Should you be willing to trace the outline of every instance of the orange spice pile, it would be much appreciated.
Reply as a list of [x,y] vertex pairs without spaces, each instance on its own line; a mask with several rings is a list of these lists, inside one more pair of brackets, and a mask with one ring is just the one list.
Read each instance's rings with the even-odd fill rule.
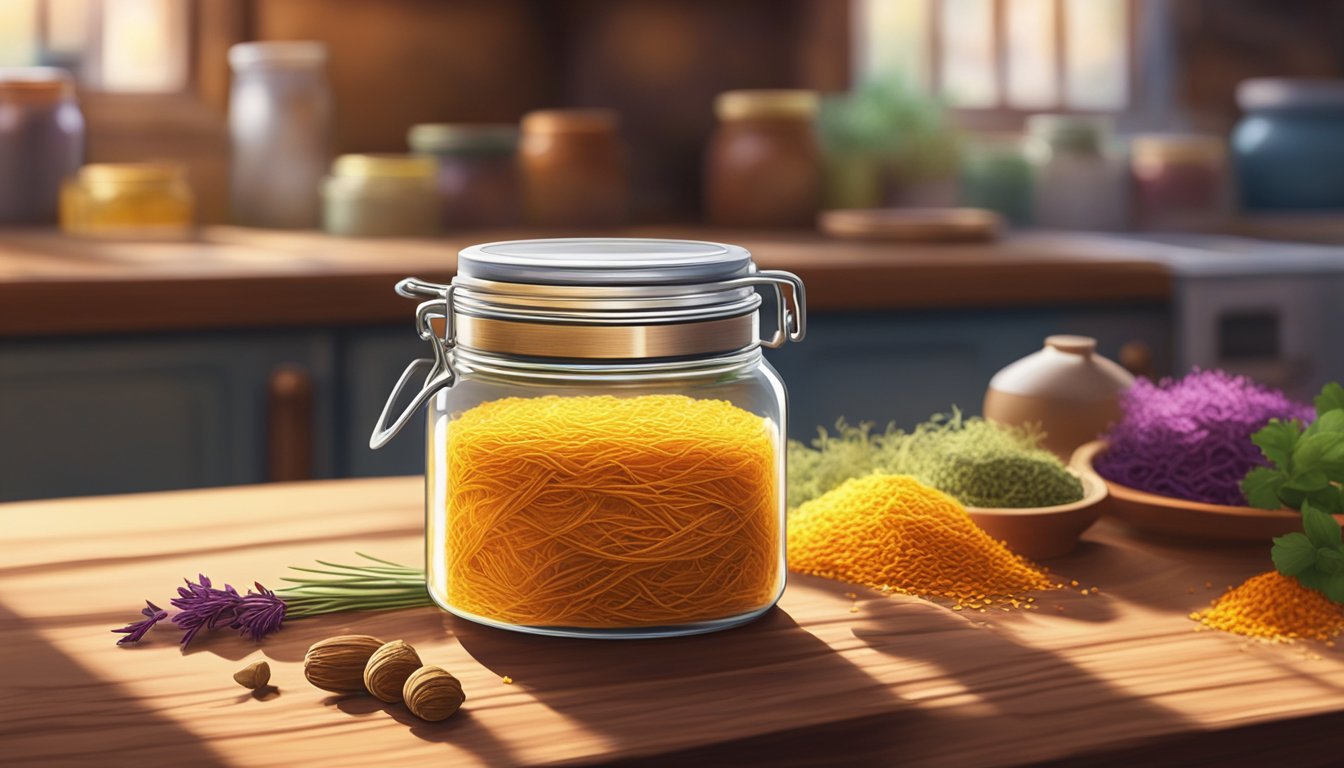
[[1205,611],[1192,613],[1189,617],[1211,628],[1277,642],[1288,642],[1298,639],[1330,641],[1344,630],[1344,607],[1331,601],[1321,593],[1303,586],[1294,578],[1272,571],[1253,577],[1222,595]]
[[1022,605],[1022,593],[1059,587],[1042,569],[1014,553],[979,528],[958,501],[907,476],[876,474],[847,481],[835,489],[800,506],[790,514],[787,537],[789,566],[792,570],[914,596],[949,599],[957,607],[978,609],[988,605]]

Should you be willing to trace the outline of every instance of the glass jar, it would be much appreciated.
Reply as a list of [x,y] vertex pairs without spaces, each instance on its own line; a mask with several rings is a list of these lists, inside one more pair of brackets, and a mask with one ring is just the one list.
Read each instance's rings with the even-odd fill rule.
[[1228,177],[1226,145],[1220,137],[1201,135],[1169,135],[1151,134],[1136,136],[1131,143],[1130,156],[1134,223],[1139,229],[1175,231],[1213,231],[1225,224],[1228,217],[1230,185]]
[[79,168],[83,158],[85,126],[70,75],[61,69],[43,67],[0,69],[0,223],[33,224],[52,224],[56,223],[61,183]]
[[1034,219],[1037,226],[1054,229],[1115,231],[1123,229],[1128,219],[1125,188],[1126,174],[1109,152],[1110,121],[1101,117],[1065,115],[1034,115],[1028,118],[1029,153],[1034,169]]
[[1339,141],[1344,132],[1344,80],[1310,80],[1259,78],[1242,82],[1237,88],[1237,102],[1245,114],[1233,131],[1231,141],[1236,176],[1241,192],[1241,204],[1244,209],[1266,211],[1317,211],[1344,208],[1344,142]]
[[618,121],[615,111],[595,109],[537,111],[525,115],[522,121],[519,159],[522,176],[525,220],[530,225],[554,227],[614,226],[624,223],[628,214],[628,180],[627,153],[617,131]]
[[249,226],[284,228],[317,228],[321,219],[320,186],[331,159],[332,96],[324,72],[327,54],[322,42],[246,42],[230,47],[229,58],[233,73],[229,110],[229,126],[232,143],[231,197],[234,223]]
[[170,163],[129,163],[125,164],[91,164],[84,167],[62,187],[60,223],[64,232],[84,236],[131,239],[178,239],[191,235],[194,223],[195,198],[182,166]]
[[[416,360],[402,373],[369,442],[380,448],[427,402],[426,573],[430,596],[448,612],[482,624],[538,634],[623,638],[692,634],[727,628],[759,616],[777,602],[785,583],[785,388],[760,350],[803,338],[805,301],[801,282],[790,273],[756,270],[748,252],[736,246],[677,240],[569,239],[491,243],[461,251],[457,275],[448,287],[404,279],[397,292],[424,300],[416,312],[420,335],[431,343],[434,359]],[[770,340],[759,340],[760,287],[775,290],[778,328]],[[427,371],[422,388],[389,427],[390,414],[408,381]]]
[[959,181],[959,197],[962,204],[994,211],[1016,226],[1026,226],[1032,222],[1033,172],[1021,136],[982,136],[975,139],[968,144],[961,163]]
[[408,142],[413,152],[434,156],[438,164],[436,183],[442,225],[448,230],[478,227],[501,227],[517,224],[519,220],[519,190],[517,160],[518,130],[511,125],[421,124],[413,126],[408,135]]
[[745,90],[724,92],[717,97],[714,108],[720,124],[709,141],[705,172],[705,201],[707,217],[712,224],[723,226],[775,227],[812,227],[819,208],[822,184],[822,163],[813,124],[819,103],[815,92],[800,90]]
[[350,154],[341,156],[333,163],[332,174],[323,184],[324,228],[329,233],[342,236],[370,237],[427,236],[436,233],[439,214],[434,184],[437,165],[432,157],[413,155]]

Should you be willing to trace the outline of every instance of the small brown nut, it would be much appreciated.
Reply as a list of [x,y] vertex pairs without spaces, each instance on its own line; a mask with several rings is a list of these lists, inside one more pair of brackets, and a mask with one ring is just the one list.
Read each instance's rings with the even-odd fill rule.
[[325,690],[340,693],[361,693],[365,691],[363,680],[364,669],[370,657],[384,643],[380,639],[365,635],[344,635],[326,639],[313,644],[308,650],[304,659],[304,675],[312,685]]
[[363,683],[366,690],[375,697],[385,702],[396,703],[402,700],[402,692],[406,679],[423,664],[414,648],[402,640],[395,640],[383,645],[375,651],[366,664],[363,674]]
[[271,671],[267,662],[263,660],[255,662],[234,673],[233,679],[243,687],[254,690],[264,688],[269,682]]
[[460,683],[456,678],[441,668],[433,666],[424,666],[412,673],[405,683],[403,690],[403,698],[409,710],[419,718],[431,722],[444,720],[456,712],[466,699]]

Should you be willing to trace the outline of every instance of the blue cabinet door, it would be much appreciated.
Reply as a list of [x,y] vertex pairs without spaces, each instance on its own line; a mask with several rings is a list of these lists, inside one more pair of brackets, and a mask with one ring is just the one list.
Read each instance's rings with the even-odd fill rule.
[[146,491],[259,482],[267,480],[267,380],[273,369],[286,364],[302,367],[314,379],[314,476],[333,475],[334,367],[333,339],[323,334],[259,333],[255,334],[193,335],[133,339],[49,340],[0,343],[0,500]]
[[[368,441],[378,416],[396,381],[408,363],[415,358],[428,356],[431,351],[427,341],[420,340],[410,324],[363,330],[344,334],[341,343],[341,379],[343,383],[340,410],[342,416],[337,448],[343,474],[356,477],[423,473],[425,461],[425,422],[423,410],[387,445],[376,451],[369,449]],[[410,395],[404,395],[400,404],[404,406]]]

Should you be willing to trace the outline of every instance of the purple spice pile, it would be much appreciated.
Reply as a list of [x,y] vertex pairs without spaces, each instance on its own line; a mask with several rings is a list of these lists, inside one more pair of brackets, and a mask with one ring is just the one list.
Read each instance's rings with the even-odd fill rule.
[[1192,501],[1228,505],[1245,505],[1240,483],[1250,469],[1268,464],[1249,437],[1272,419],[1310,421],[1315,413],[1310,406],[1291,401],[1279,391],[1258,385],[1244,376],[1233,376],[1218,370],[1194,370],[1181,380],[1164,379],[1157,384],[1140,378],[1122,398],[1122,417],[1105,436],[1110,448],[1096,460],[1095,469],[1106,479],[1134,489]]

